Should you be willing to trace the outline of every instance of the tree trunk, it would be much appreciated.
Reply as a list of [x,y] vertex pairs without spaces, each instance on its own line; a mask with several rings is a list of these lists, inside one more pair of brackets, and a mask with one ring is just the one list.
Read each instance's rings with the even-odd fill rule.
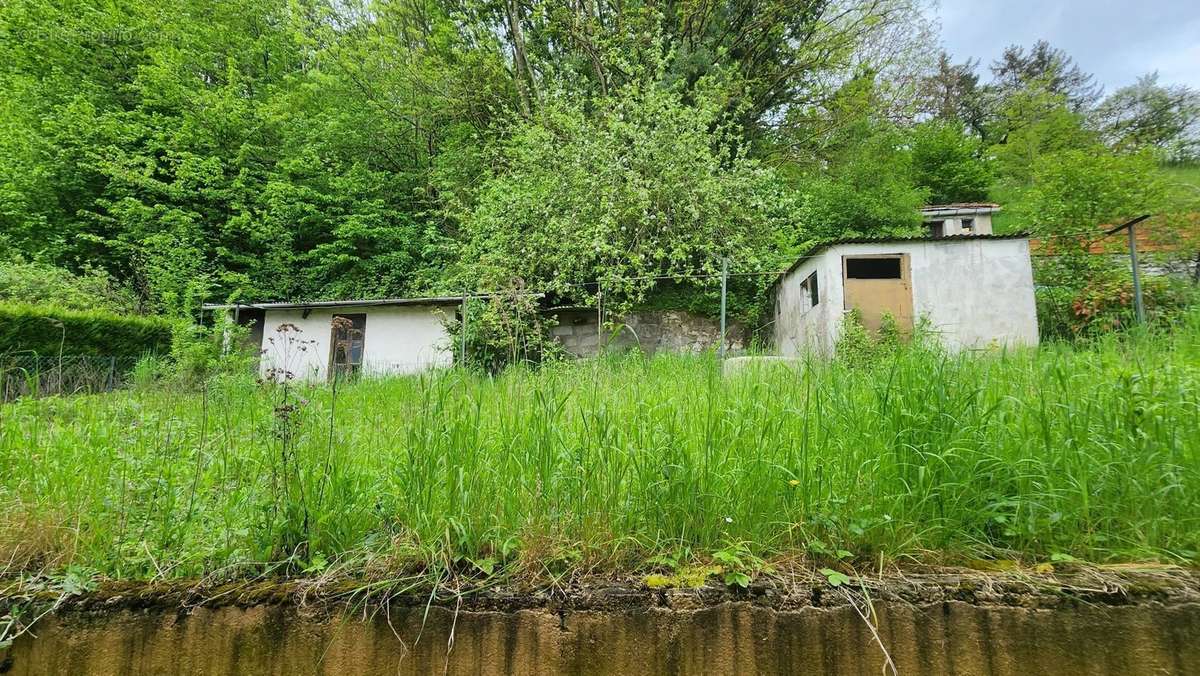
[[536,95],[535,87],[532,70],[528,62],[521,24],[520,11],[516,0],[506,0],[505,11],[508,24],[509,39],[512,45],[514,62],[513,67],[514,80],[521,100],[522,113],[528,118],[532,112],[532,100]]

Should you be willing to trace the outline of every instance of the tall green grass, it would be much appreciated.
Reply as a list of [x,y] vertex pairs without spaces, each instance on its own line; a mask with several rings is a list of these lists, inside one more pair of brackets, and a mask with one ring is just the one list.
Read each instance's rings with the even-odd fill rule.
[[751,557],[831,557],[948,562],[985,558],[1194,561],[1200,548],[1200,315],[1193,314],[1172,333],[1108,339],[1080,348],[1056,345],[990,354],[948,356],[916,348],[864,369],[812,360],[798,371],[772,367],[725,378],[713,357],[627,357],[551,365],[535,372],[511,370],[497,377],[457,372],[329,386],[266,386],[230,378],[189,394],[153,389],[65,399],[28,400],[0,407],[0,550],[10,572],[78,565],[123,578],[196,576],[217,571],[246,575],[283,560],[291,571],[316,572],[338,564],[372,570],[422,570],[474,561],[481,570],[498,566],[535,576],[578,570],[639,570],[652,560],[702,560],[730,550]]

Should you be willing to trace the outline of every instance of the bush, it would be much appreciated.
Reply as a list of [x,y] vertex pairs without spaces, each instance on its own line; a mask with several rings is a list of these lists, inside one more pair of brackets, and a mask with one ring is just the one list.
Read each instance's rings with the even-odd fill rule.
[[[1040,261],[1035,273],[1037,284],[1036,300],[1040,334],[1045,339],[1072,339],[1093,337],[1102,333],[1127,329],[1137,324],[1131,272],[1126,267],[1116,265],[1104,256],[1061,255],[1051,260]],[[1147,322],[1151,324],[1170,323],[1200,300],[1200,290],[1187,280],[1170,276],[1142,274],[1141,281]]]
[[[536,297],[515,290],[511,292],[468,302],[466,327],[467,365],[493,373],[497,373],[514,364],[536,365],[563,356],[563,350],[550,334],[554,321],[541,314]],[[452,340],[452,348],[457,361],[461,353],[462,325],[460,320],[448,319],[445,323]]]
[[137,305],[132,293],[117,286],[109,275],[101,270],[87,269],[81,274],[75,274],[66,269],[48,264],[27,262],[18,259],[11,262],[0,262],[0,302],[46,305],[73,310],[90,310],[101,309],[116,312],[130,312]]
[[62,355],[136,359],[148,353],[165,353],[171,348],[174,323],[165,319],[152,317],[122,316],[104,311],[86,311],[17,304],[0,304],[0,353],[31,353],[45,356]]
[[[1038,313],[1043,335],[1060,338],[1091,337],[1102,333],[1127,329],[1136,324],[1135,296],[1131,276],[1127,274],[1111,273],[1092,279],[1079,288],[1044,289],[1038,292]],[[1168,323],[1180,316],[1183,311],[1197,302],[1199,295],[1193,285],[1183,280],[1166,277],[1154,276],[1142,278],[1143,300],[1148,324]]]
[[841,332],[835,346],[835,355],[838,361],[852,368],[866,367],[877,363],[886,362],[907,351],[914,352],[941,353],[941,346],[937,342],[926,318],[922,317],[917,321],[911,333],[905,332],[891,313],[883,313],[878,333],[874,336],[863,326],[861,312],[855,308],[843,316]]

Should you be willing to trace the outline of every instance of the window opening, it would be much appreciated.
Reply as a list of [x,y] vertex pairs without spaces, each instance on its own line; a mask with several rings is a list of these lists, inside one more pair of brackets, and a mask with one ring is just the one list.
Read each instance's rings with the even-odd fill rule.
[[850,279],[898,279],[902,278],[900,257],[885,257],[883,258],[846,258],[846,277]]

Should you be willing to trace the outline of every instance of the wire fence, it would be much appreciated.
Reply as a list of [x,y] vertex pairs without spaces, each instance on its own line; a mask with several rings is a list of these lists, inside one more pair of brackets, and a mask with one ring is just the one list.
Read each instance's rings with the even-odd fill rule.
[[20,398],[99,393],[111,391],[128,385],[137,359],[127,358],[68,355],[58,356],[45,356],[26,354],[0,355],[0,402],[10,402]]

